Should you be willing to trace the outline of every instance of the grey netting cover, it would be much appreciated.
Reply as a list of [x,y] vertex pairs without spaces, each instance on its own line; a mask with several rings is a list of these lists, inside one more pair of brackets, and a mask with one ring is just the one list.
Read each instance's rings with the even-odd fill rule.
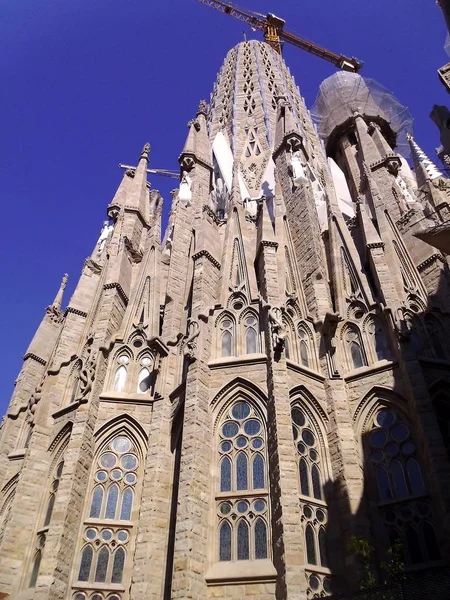
[[409,146],[406,135],[413,132],[413,119],[408,108],[400,104],[394,94],[372,79],[364,78],[357,74],[343,71],[334,74],[322,82],[314,105],[311,112],[313,118],[317,125],[320,137],[326,141],[335,129],[351,118],[356,111],[363,115],[374,118],[380,117],[389,124],[397,139],[396,151],[407,157],[409,153]]

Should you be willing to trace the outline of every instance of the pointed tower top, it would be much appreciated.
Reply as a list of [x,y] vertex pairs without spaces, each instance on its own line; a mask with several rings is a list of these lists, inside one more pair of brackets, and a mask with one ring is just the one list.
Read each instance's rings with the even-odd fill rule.
[[60,287],[54,300],[51,306],[56,310],[60,310],[61,308],[64,290],[67,284],[68,278],[68,273],[64,274],[61,282]]
[[206,118],[208,111],[208,106],[205,100],[200,100],[197,112],[197,116],[200,116],[198,115],[203,114]]
[[412,135],[408,135],[407,139],[410,145],[415,170],[416,174],[418,187],[422,187],[428,180],[433,180],[439,177],[444,177],[443,173],[439,169],[436,165],[425,153],[415,141]]
[[145,159],[148,163],[149,159],[150,147],[150,143],[147,142],[144,146],[141,153],[139,160]]

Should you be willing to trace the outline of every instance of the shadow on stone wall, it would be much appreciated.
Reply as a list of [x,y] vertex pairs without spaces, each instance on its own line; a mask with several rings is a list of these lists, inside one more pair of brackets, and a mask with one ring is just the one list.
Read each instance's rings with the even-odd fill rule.
[[[363,489],[358,509],[353,514],[345,483],[338,480],[326,482],[324,492],[329,511],[327,536],[329,568],[332,574],[332,598],[371,600],[422,599],[450,599],[449,540],[450,484],[450,350],[449,274],[446,267],[440,275],[436,293],[432,294],[425,309],[414,313],[405,313],[403,322],[397,321],[398,330],[391,340],[397,355],[398,366],[395,370],[395,383],[391,403],[380,397],[385,406],[385,427],[380,427],[375,419],[375,429],[366,432],[362,441]],[[373,551],[367,563],[348,548],[352,535],[368,542]],[[393,558],[391,553],[398,539],[400,544],[399,556],[404,560],[404,573],[393,573],[386,564]],[[368,569],[373,579],[371,590],[361,590]],[[423,490],[420,483],[420,476],[412,467],[411,459],[417,459],[423,479]],[[385,467],[389,479],[384,483],[381,469]],[[410,435],[406,437],[406,430],[399,425],[409,427]],[[388,426],[394,412],[398,417]]]

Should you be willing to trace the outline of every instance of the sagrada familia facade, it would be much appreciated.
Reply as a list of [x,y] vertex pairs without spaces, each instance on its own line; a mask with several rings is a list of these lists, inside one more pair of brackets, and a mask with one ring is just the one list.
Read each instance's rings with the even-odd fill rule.
[[[217,77],[209,104],[201,100],[180,156],[180,186],[173,191],[168,227],[161,237],[162,196],[146,180],[151,148],[146,143],[135,167],[128,169],[106,211],[108,219],[65,309],[61,305],[66,276],[28,348],[0,434],[0,594],[11,600],[148,600],[207,599],[302,600],[359,589],[362,565],[349,544],[356,537],[372,547],[371,567],[376,583],[384,583],[382,563],[397,540],[401,541],[406,573],[448,566],[450,554],[450,372],[449,259],[414,236],[447,214],[450,182],[410,136],[407,110],[378,85],[354,73],[338,72],[322,83],[311,116],[283,59],[264,42],[247,41],[230,50]],[[406,146],[412,151],[413,170],[399,152]]]

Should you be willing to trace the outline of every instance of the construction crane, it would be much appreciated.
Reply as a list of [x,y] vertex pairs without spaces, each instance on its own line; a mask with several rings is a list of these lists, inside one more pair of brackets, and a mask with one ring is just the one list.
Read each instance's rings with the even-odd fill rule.
[[[163,176],[175,179],[180,179],[180,173],[175,171],[172,171],[164,169],[146,169],[147,173]],[[131,171],[135,171],[137,167],[128,165],[122,164],[121,163],[117,166],[120,168],[123,168]]]
[[198,1],[223,13],[231,16],[245,23],[254,29],[258,29],[263,31],[265,41],[277,52],[281,54],[282,42],[287,42],[311,53],[332,63],[341,69],[353,72],[357,72],[362,68],[363,64],[360,60],[339,55],[299,37],[294,34],[284,30],[285,21],[271,13],[265,15],[255,12],[240,9],[230,4],[217,0],[200,0]]

